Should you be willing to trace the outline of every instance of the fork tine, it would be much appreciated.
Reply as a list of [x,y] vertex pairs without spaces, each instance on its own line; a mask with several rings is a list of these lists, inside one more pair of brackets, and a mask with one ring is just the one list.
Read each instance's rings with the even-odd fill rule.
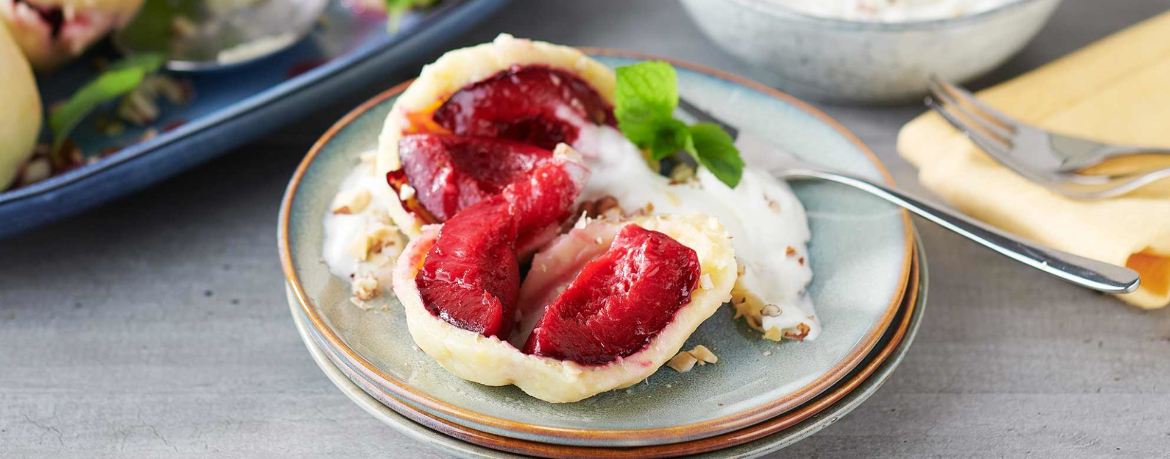
[[953,96],[967,105],[978,109],[987,120],[998,124],[1004,128],[1009,130],[1014,131],[1019,122],[987,104],[981,101],[973,94],[963,88],[945,81],[935,76],[930,76],[929,82],[943,89],[948,94]]
[[969,138],[981,148],[997,156],[1007,156],[1010,144],[995,138],[977,129],[973,129],[970,124],[963,121],[957,117],[948,109],[934,100],[933,98],[927,97],[925,103],[933,110],[944,118],[949,123]]
[[1012,132],[996,122],[989,120],[986,115],[977,113],[959,101],[935,81],[931,80],[928,84],[930,90],[932,94],[942,101],[945,106],[954,107],[963,117],[968,119],[1003,140],[1003,142],[1009,146],[1011,145]]

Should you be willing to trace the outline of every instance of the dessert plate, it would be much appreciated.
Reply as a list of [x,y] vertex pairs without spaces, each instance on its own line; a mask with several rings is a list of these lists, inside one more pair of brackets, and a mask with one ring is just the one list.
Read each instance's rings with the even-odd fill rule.
[[[381,390],[433,416],[483,432],[531,441],[584,446],[641,446],[681,442],[714,436],[765,421],[807,402],[849,373],[872,349],[895,316],[909,280],[913,238],[907,214],[872,197],[827,184],[795,183],[795,191],[806,207],[813,236],[809,247],[814,279],[809,288],[825,329],[816,341],[773,343],[732,317],[731,307],[717,313],[692,336],[689,345],[704,344],[720,357],[720,363],[681,374],[664,368],[640,385],[570,404],[550,404],[530,397],[514,387],[485,387],[449,374],[414,346],[397,300],[386,294],[387,311],[364,311],[350,304],[348,281],[331,276],[321,260],[324,215],[342,178],[357,162],[360,154],[373,148],[387,112],[405,84],[385,92],[344,117],[318,141],[291,180],[282,208],[278,232],[282,262],[287,281],[313,327],[335,352],[336,363],[351,366]],[[677,61],[679,90],[690,101],[739,126],[755,132],[795,155],[878,180],[891,180],[866,146],[831,119],[796,99],[750,81]],[[627,65],[649,57],[605,50],[588,50],[607,66]]]
[[321,337],[315,333],[291,290],[287,290],[290,307],[297,330],[314,360],[332,382],[349,398],[380,421],[414,439],[462,457],[493,458],[509,458],[535,456],[560,457],[666,457],[686,455],[707,458],[743,458],[759,456],[788,446],[835,422],[873,394],[887,379],[906,353],[918,329],[926,302],[927,276],[925,258],[919,245],[912,274],[912,279],[899,314],[878,345],[852,373],[832,388],[799,408],[772,419],[743,429],[707,439],[656,446],[615,449],[545,444],[496,436],[468,429],[414,412],[401,414],[367,393],[359,384],[369,384],[367,380],[356,374],[347,366],[338,367],[331,361],[327,350],[320,345]]

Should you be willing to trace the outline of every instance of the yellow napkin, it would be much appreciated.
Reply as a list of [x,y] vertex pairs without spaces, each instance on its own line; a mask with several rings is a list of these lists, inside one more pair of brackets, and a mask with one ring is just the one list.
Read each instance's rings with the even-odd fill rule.
[[[1142,276],[1141,289],[1119,298],[1143,308],[1160,308],[1170,303],[1170,180],[1164,180],[1121,197],[1095,201],[1072,200],[1049,191],[996,163],[935,113],[927,113],[906,124],[898,135],[899,153],[919,168],[921,182],[961,211],[1013,233],[1068,252],[1136,269]],[[1022,121],[1052,130],[1109,142],[1170,147],[1170,13],[1164,13],[1109,37],[1036,70],[979,93],[979,98]]]

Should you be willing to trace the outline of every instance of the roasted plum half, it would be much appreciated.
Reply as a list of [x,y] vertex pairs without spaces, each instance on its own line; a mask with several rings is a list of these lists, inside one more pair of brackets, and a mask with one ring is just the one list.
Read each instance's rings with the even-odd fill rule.
[[574,49],[502,36],[492,43],[450,52],[424,68],[419,78],[396,100],[380,136],[377,166],[401,198],[388,210],[397,225],[410,237],[418,235],[423,224],[446,222],[456,211],[497,193],[514,177],[528,172],[560,145],[575,143],[581,123],[615,126],[612,99],[614,80],[612,71]]

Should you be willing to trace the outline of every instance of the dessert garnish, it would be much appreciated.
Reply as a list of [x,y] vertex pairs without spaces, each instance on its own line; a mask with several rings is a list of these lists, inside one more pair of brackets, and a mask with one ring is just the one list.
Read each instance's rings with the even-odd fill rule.
[[676,72],[670,64],[658,61],[648,61],[616,69],[617,82],[615,115],[620,129],[637,147],[650,151],[653,160],[658,161],[683,150],[729,187],[735,189],[741,178],[744,164],[731,136],[718,125],[711,123],[696,123],[690,126],[672,116],[679,102]]

